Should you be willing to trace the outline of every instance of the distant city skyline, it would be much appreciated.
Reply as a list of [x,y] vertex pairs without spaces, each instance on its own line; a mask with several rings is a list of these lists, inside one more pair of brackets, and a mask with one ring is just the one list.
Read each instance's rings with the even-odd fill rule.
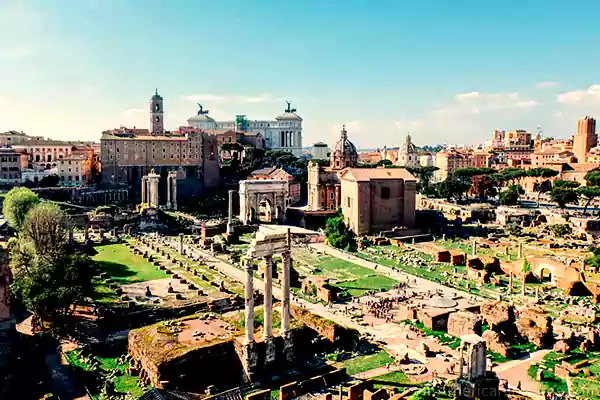
[[409,131],[416,145],[445,143],[474,144],[488,140],[493,129],[525,129],[533,133],[540,124],[545,136],[566,137],[575,133],[579,117],[600,117],[600,79],[597,75],[600,55],[596,50],[600,31],[592,21],[582,24],[582,16],[600,14],[600,4],[595,2],[547,0],[511,1],[485,4],[471,0],[459,3],[443,1],[399,2],[334,1],[325,4],[316,0],[286,3],[263,0],[253,2],[180,0],[175,4],[151,0],[64,0],[52,2],[40,0],[10,0],[0,3],[0,95],[0,131],[21,130],[29,134],[67,140],[99,140],[101,131],[124,125],[148,128],[148,103],[156,87],[165,99],[166,129],[175,129],[197,112],[197,102],[204,105],[215,119],[226,120],[243,113],[251,119],[268,119],[282,113],[288,99],[303,118],[304,146],[323,140],[331,147],[344,123],[349,137],[358,148],[399,147]]

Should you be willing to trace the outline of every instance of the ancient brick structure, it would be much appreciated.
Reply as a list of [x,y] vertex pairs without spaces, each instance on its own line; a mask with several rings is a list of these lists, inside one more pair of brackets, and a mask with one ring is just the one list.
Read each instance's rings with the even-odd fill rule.
[[539,347],[546,347],[552,344],[553,336],[552,319],[543,309],[538,306],[533,306],[520,310],[520,314],[516,321],[517,328],[520,335],[527,339]]
[[481,321],[478,315],[474,313],[465,311],[458,311],[460,312],[452,313],[448,318],[448,334],[459,337],[470,334],[481,334]]

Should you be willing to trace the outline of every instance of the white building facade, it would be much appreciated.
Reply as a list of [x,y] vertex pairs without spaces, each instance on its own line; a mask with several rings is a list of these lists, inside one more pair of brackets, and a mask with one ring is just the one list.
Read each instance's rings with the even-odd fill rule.
[[235,130],[248,132],[259,133],[265,138],[265,146],[267,149],[287,151],[298,157],[303,156],[302,133],[302,125],[303,119],[297,114],[296,109],[291,108],[291,104],[288,102],[283,114],[276,117],[272,120],[253,120],[247,119],[245,115],[238,115],[235,120],[227,121],[216,121],[208,115],[209,111],[204,109],[201,105],[197,115],[192,117],[187,120],[189,126],[205,130]]

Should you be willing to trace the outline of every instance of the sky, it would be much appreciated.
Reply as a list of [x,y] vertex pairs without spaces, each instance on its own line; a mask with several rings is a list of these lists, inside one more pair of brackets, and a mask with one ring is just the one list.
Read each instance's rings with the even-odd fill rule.
[[124,126],[149,127],[148,103],[156,88],[164,98],[166,129],[175,129],[197,112],[197,103],[203,104],[217,120],[232,120],[236,114],[245,114],[251,119],[272,119],[284,111],[288,99],[302,117],[304,146],[321,140],[333,145],[344,123],[350,139],[360,148],[400,145],[409,131],[415,144],[475,144],[490,138],[493,129],[526,129],[534,133],[540,125],[544,136],[567,137],[575,132],[577,120],[587,115],[600,117],[600,24],[600,0],[488,0],[301,0],[291,1],[257,0],[0,0],[0,131],[21,130],[29,134],[67,140],[98,140],[103,130]]

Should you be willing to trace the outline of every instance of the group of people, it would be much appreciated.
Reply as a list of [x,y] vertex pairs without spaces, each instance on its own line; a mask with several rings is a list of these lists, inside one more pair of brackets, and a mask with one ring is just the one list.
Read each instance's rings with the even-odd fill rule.
[[381,318],[386,320],[386,322],[393,322],[393,316],[391,312],[393,305],[395,301],[393,298],[380,298],[373,300],[369,300],[365,303],[366,311],[367,313],[372,315],[377,318]]

